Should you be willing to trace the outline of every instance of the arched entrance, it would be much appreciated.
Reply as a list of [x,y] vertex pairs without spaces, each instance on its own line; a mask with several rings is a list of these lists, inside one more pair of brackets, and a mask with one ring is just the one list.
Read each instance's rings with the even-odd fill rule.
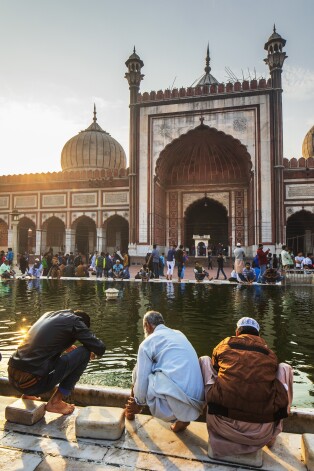
[[128,221],[119,215],[114,215],[104,222],[104,227],[106,242],[106,250],[110,253],[116,250],[127,251],[128,247],[129,227]]
[[[195,128],[171,142],[160,154],[156,162],[154,185],[154,206],[153,210],[154,218],[151,240],[160,245],[164,245],[164,240],[168,244],[175,242],[191,247],[193,234],[204,235],[208,233],[214,243],[228,246],[231,239],[247,241],[253,245],[254,233],[249,242],[249,234],[245,232],[246,228],[254,225],[254,199],[251,156],[244,145],[232,136],[203,124]],[[206,197],[199,200],[194,204],[188,201],[195,201],[194,194],[199,192]],[[224,205],[214,201],[214,194],[218,194]],[[213,199],[207,198],[206,195],[213,194]],[[250,215],[246,209],[250,207]],[[165,222],[165,215],[169,216]]]
[[76,220],[72,227],[75,231],[75,246],[76,250],[80,252],[86,256],[94,251],[96,247],[96,225],[94,221],[90,218],[86,216],[83,216]]
[[0,219],[0,250],[2,250],[6,251],[8,247],[8,226],[6,222]]
[[[210,235],[210,245],[213,249],[219,244],[223,244],[224,247],[228,246],[228,219],[227,210],[221,203],[209,198],[204,198],[191,204],[187,209],[185,213],[184,223],[185,231],[185,245],[190,248],[190,253],[192,253],[194,244],[193,235]],[[197,255],[197,247],[195,252]]]
[[314,214],[310,212],[305,210],[301,210],[290,216],[287,221],[286,234],[286,240],[288,247],[292,248],[295,254],[301,251],[301,252],[305,253],[309,252],[313,252],[314,244]]
[[62,220],[54,216],[50,218],[43,224],[42,237],[42,244],[45,244],[45,247],[42,247],[43,251],[45,249],[53,248],[53,253],[64,252],[65,238],[65,226]]
[[33,221],[26,217],[24,217],[19,220],[18,227],[18,252],[21,253],[27,252],[28,253],[35,253],[36,239],[36,227]]

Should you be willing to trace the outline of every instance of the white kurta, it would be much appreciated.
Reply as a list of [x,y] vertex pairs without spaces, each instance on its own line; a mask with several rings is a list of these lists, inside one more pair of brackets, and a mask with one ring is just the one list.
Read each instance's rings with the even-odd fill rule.
[[180,420],[186,422],[197,419],[204,409],[204,385],[197,355],[194,349],[182,332],[168,328],[164,325],[160,325],[140,344],[137,363],[133,373],[134,395],[138,404],[148,404],[152,415],[166,421]]

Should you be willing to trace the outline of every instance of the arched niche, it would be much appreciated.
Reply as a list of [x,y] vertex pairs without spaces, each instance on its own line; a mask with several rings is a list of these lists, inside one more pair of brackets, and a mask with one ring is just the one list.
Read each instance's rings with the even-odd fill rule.
[[2,250],[6,251],[8,247],[8,226],[6,222],[4,220],[0,219],[0,250]]
[[305,210],[300,210],[291,215],[287,220],[286,231],[286,240],[288,247],[292,248],[295,255],[299,252],[313,252],[314,240],[314,215],[312,212]]
[[36,227],[34,222],[30,218],[26,217],[22,217],[19,221],[17,229],[18,231],[18,253],[35,253],[36,243]]
[[190,249],[190,253],[197,252],[197,247],[193,250],[195,241],[193,239],[193,235],[210,235],[210,246],[215,247],[221,244],[225,247],[228,246],[229,236],[228,214],[225,206],[211,198],[205,197],[192,203],[186,210],[184,216],[184,236],[185,246]]
[[208,126],[201,124],[201,125],[180,136],[165,147],[156,162],[155,174],[160,184],[166,187],[173,187],[177,185],[222,184],[236,183],[238,185],[248,185],[251,177],[252,162],[249,154],[246,148],[240,141],[229,135]]
[[75,232],[75,249],[81,253],[86,256],[91,253],[96,249],[96,225],[94,220],[87,216],[81,216],[72,223],[72,228]]
[[116,214],[111,216],[104,222],[103,227],[105,234],[106,245],[106,249],[109,253],[113,253],[113,251],[118,250],[123,251],[127,251],[128,247],[129,237],[129,224],[127,220],[121,215]]
[[64,253],[65,239],[65,224],[60,218],[56,216],[52,216],[46,220],[43,224],[41,231],[42,235],[42,242],[45,246],[46,249],[53,248],[53,252],[56,253],[60,252]]

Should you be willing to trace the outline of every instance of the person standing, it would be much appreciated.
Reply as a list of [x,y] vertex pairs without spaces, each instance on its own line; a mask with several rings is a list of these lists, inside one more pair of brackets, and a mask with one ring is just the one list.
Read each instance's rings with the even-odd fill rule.
[[213,269],[212,260],[212,250],[210,249],[209,248],[207,253],[208,263],[208,269]]
[[175,260],[177,264],[178,272],[178,282],[181,282],[182,279],[184,274],[183,275],[182,270],[184,266],[184,258],[183,245],[180,245],[178,250],[176,252],[175,256]]
[[6,259],[10,262],[9,263],[10,268],[13,264],[13,262],[14,254],[12,248],[8,248],[8,251],[6,255]]
[[[89,330],[90,324],[90,317],[83,311],[61,310],[43,314],[29,330],[23,342],[12,355],[8,364],[8,375],[10,384],[26,398],[43,394],[52,390],[57,386],[45,407],[47,411],[66,415],[72,413],[76,406],[65,402],[64,398],[68,396],[84,371],[90,359],[96,356],[102,356],[105,352],[105,345]],[[77,341],[81,342],[82,346],[77,347],[73,344]]]
[[265,251],[263,251],[263,245],[264,244],[260,243],[257,250],[258,261],[260,270],[259,280],[257,281],[261,281],[260,280],[267,268],[268,258],[268,254],[270,250],[269,248]]
[[147,404],[153,416],[167,422],[172,422],[171,428],[175,433],[185,430],[191,420],[196,420],[203,411],[205,405],[203,380],[197,355],[192,345],[182,332],[166,327],[162,314],[155,311],[148,311],[143,318],[143,327],[145,335],[145,339],[140,345],[138,353],[137,363],[133,372],[133,384],[132,393],[126,405],[125,417],[129,420],[133,420],[136,413],[140,413],[143,406]]
[[228,279],[225,273],[223,267],[224,269],[224,257],[222,253],[219,253],[217,257],[217,272],[216,279],[220,279],[219,278],[220,271],[224,276],[224,280]]
[[239,242],[235,245],[237,245],[236,249],[234,251],[235,260],[234,265],[234,269],[237,274],[242,274],[242,272],[244,268],[244,262],[245,254],[244,250],[241,246],[241,243]]
[[151,253],[153,265],[153,270],[154,278],[159,278],[159,266],[160,254],[156,244],[153,245],[152,255]]
[[96,278],[102,278],[105,262],[105,254],[104,252],[100,252],[102,253],[98,256],[97,257],[95,263],[96,274]]
[[173,273],[175,264],[175,262],[176,246],[172,245],[168,251],[167,256],[167,272],[166,279],[168,280],[172,280]]
[[281,258],[281,264],[283,269],[285,270],[289,270],[291,266],[292,264],[293,266],[293,261],[289,252],[286,245],[282,245]]

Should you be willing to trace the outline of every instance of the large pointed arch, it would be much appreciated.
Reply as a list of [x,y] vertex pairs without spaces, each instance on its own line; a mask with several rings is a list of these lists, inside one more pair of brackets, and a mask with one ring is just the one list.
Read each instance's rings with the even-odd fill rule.
[[45,233],[45,243],[48,248],[52,247],[55,253],[60,252],[58,251],[64,252],[65,240],[65,225],[61,218],[54,216],[50,216],[43,224],[42,229],[42,233]]
[[241,142],[230,135],[211,127],[201,124],[168,144],[157,159],[155,171],[156,176],[162,186],[171,187],[182,184],[189,185],[227,183],[248,184],[251,176],[252,164],[250,156],[246,148]]
[[84,255],[87,256],[95,250],[96,246],[96,225],[95,221],[91,218],[85,215],[78,217],[72,224],[72,227],[75,231],[75,248]]
[[286,239],[288,247],[292,248],[295,254],[299,252],[312,252],[314,244],[314,213],[303,209],[294,213],[287,219],[286,232]]

